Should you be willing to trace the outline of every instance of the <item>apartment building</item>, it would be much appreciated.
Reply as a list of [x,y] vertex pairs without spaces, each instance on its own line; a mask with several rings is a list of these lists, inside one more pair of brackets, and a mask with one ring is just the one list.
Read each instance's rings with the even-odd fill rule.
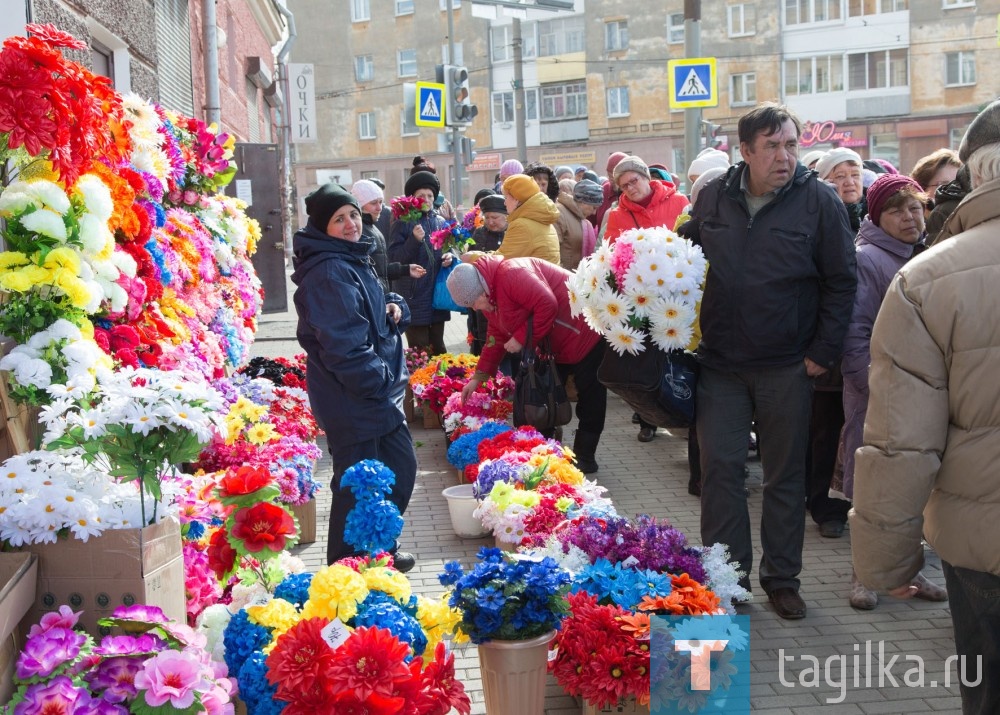
[[[998,95],[995,83],[984,80],[1000,70],[996,21],[1000,0],[783,0],[773,3],[702,0],[701,55],[717,58],[719,105],[702,111],[705,119],[720,125],[719,140],[738,160],[737,119],[758,101],[775,100],[789,103],[806,122],[805,147],[851,146],[866,158],[885,158],[907,171],[923,155],[942,146],[957,147],[966,126],[979,109]],[[462,0],[452,0],[458,63],[469,67],[473,99],[481,112],[467,132],[477,143],[478,160],[466,171],[469,181],[465,196],[490,183],[501,161],[518,156],[514,45],[520,41],[526,157],[552,164],[585,164],[602,173],[608,154],[621,149],[684,173],[684,111],[671,111],[668,105],[667,61],[684,57],[683,2],[637,3],[631,0],[575,0],[572,9],[517,11],[520,37],[510,12]],[[421,154],[437,164],[443,185],[448,186],[453,156],[439,143],[442,131],[414,128],[404,107],[403,83],[434,80],[434,66],[444,61],[447,44],[447,0],[350,0],[350,16],[330,21],[328,4],[319,0],[291,0],[303,37],[292,52],[294,62],[315,62],[320,129],[317,143],[297,146],[296,176],[300,194],[333,175],[348,181],[378,175],[386,181],[389,195],[400,192],[413,155]]]

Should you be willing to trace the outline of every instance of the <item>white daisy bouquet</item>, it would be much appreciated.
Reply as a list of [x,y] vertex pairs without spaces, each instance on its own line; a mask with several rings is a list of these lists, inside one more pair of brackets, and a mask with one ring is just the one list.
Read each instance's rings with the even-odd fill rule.
[[570,305],[573,316],[582,315],[591,327],[605,337],[617,354],[637,354],[646,349],[646,338],[665,352],[686,348],[692,337],[708,263],[700,248],[664,227],[630,229],[619,236],[614,243],[601,245],[593,254],[583,259],[568,281]]
[[[126,368],[99,376],[97,388],[79,400],[67,395],[58,397],[41,411],[40,418],[47,428],[43,441],[49,449],[80,447],[85,459],[123,482],[138,481],[141,496],[141,515],[144,526],[157,520],[157,503],[162,499],[162,482],[175,465],[194,461],[207,443],[223,428],[219,414],[224,404],[222,396],[206,382],[193,382],[190,376],[179,371]],[[147,494],[153,501],[151,517],[146,511]]]

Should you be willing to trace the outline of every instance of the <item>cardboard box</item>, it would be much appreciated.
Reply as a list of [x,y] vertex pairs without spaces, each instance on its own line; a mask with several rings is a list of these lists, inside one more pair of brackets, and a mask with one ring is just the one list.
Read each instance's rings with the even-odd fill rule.
[[0,703],[6,703],[13,693],[13,678],[16,661],[20,651],[19,641],[16,634],[19,625],[35,600],[37,573],[37,557],[30,553],[0,553]]
[[57,544],[34,545],[26,548],[38,556],[38,592],[27,618],[29,624],[37,621],[44,613],[56,610],[65,603],[75,611],[83,611],[79,624],[94,636],[105,635],[109,630],[98,626],[98,619],[110,616],[119,605],[145,604],[160,607],[168,617],[186,624],[185,580],[179,526],[175,519],[170,518],[142,529],[109,530],[85,542],[72,538],[61,540]]
[[317,529],[317,514],[316,499],[314,497],[304,504],[300,505],[290,505],[293,513],[298,523],[299,533],[300,537],[298,543],[300,545],[311,544],[316,541]]

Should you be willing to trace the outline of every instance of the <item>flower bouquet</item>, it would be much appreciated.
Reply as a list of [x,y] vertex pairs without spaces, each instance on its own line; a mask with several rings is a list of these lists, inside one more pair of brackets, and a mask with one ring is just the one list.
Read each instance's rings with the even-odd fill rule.
[[390,204],[393,219],[409,223],[414,223],[419,221],[425,214],[431,210],[430,204],[425,201],[414,196],[400,196],[391,199]]
[[647,422],[665,427],[689,427],[694,417],[694,398],[697,363],[691,353],[697,315],[707,264],[700,248],[663,227],[626,230],[613,244],[605,244],[583,260],[567,282],[571,311],[574,316],[582,314],[593,329],[603,335],[611,347],[598,371],[602,383],[625,400]]
[[480,384],[463,404],[460,391],[452,393],[446,401],[442,411],[445,433],[452,434],[460,428],[472,429],[477,428],[487,420],[507,421],[512,413],[513,381],[509,376],[498,373],[485,382]]
[[427,408],[440,415],[449,397],[456,392],[460,392],[474,372],[478,358],[470,354],[461,354],[455,355],[447,353],[436,357],[426,366],[412,373],[410,379],[410,385],[416,398],[422,401]]
[[461,225],[470,235],[478,228],[482,227],[485,223],[481,207],[477,204],[469,211],[465,213]]
[[470,229],[452,219],[443,228],[433,232],[430,237],[430,244],[434,249],[461,254],[467,251],[475,242],[472,238]]
[[254,357],[244,366],[240,368],[239,373],[255,378],[261,378],[268,379],[276,385],[294,388],[301,390],[306,390],[306,360],[304,354],[298,354],[291,360],[285,357],[269,358],[258,356]]
[[74,629],[80,615],[63,606],[58,611],[46,614],[37,625],[32,626],[23,649],[18,657],[14,677],[16,691],[5,711],[16,715],[33,715],[37,713],[69,713],[95,715],[194,713],[221,715],[232,710],[229,704],[233,686],[224,664],[213,661],[204,649],[205,638],[187,626],[168,620],[158,608],[146,606],[119,607],[102,625],[122,628],[125,634],[106,636],[97,645],[92,637]]

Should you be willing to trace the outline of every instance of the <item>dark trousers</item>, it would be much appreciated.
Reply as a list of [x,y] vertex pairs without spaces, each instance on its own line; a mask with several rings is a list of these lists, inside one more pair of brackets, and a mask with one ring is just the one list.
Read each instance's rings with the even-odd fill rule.
[[482,311],[471,310],[467,316],[467,328],[471,339],[470,346],[470,352],[474,355],[479,356],[485,346],[485,342],[487,337],[487,319]]
[[798,589],[804,536],[805,500],[805,457],[812,386],[802,362],[787,367],[731,372],[702,367],[697,388],[696,418],[702,470],[701,535],[704,544],[724,543],[729,545],[732,558],[746,575],[744,585],[748,584],[753,562],[750,520],[744,483],[744,466],[747,454],[747,437],[756,419],[764,478],[762,514],[760,530],[763,555],[758,579],[766,593],[782,587]]
[[603,359],[605,348],[603,339],[595,345],[580,361],[574,364],[557,364],[560,376],[564,384],[570,373],[574,376],[578,397],[575,410],[579,431],[599,436],[604,429],[607,404],[607,389],[598,379],[598,369]]
[[[952,670],[953,678],[957,672],[960,684],[963,715],[995,715],[1000,712],[1000,577],[994,574],[957,567],[942,561],[954,629],[956,649],[959,660]],[[976,686],[966,686],[966,682],[975,683],[979,676],[982,680]],[[976,658],[981,658],[981,672]]]
[[448,352],[443,339],[445,323],[441,321],[424,326],[411,326],[405,332],[408,347],[423,347],[432,357]]
[[328,444],[334,467],[334,475],[331,484],[333,496],[329,523],[327,557],[328,564],[355,553],[355,548],[344,541],[344,532],[347,516],[356,503],[350,489],[341,489],[340,484],[343,474],[351,467],[361,461],[368,459],[378,460],[387,466],[396,475],[396,482],[387,498],[398,507],[401,514],[405,513],[415,482],[417,463],[411,435],[405,422],[394,430],[380,437],[361,442],[335,446],[328,438]]
[[700,484],[702,475],[701,468],[701,452],[698,441],[696,422],[689,427],[687,442],[689,473],[689,485]]
[[847,514],[851,506],[849,501],[830,497],[829,491],[837,460],[840,432],[844,425],[843,392],[814,390],[812,398],[809,437],[806,460],[807,470],[807,507],[814,521],[819,524],[829,521],[847,523]]

